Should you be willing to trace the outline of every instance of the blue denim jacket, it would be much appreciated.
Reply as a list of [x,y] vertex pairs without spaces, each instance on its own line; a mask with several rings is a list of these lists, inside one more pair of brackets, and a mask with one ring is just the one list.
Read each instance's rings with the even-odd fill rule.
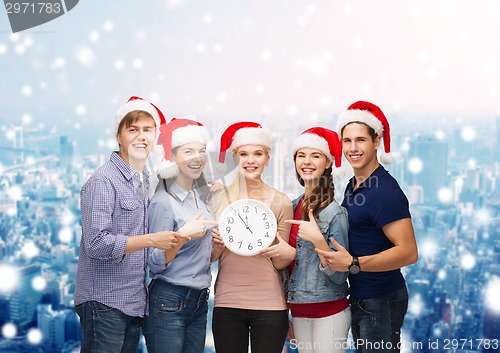
[[[348,286],[346,281],[348,276],[348,272],[333,272],[330,267],[324,268],[321,264],[318,254],[314,251],[314,245],[310,242],[297,237],[296,256],[295,266],[288,283],[288,303],[313,303],[331,301],[347,297],[348,293]],[[348,249],[348,221],[346,209],[336,202],[332,202],[326,207],[319,211],[317,222],[318,226],[329,245],[333,249],[328,239],[332,237],[341,245]],[[293,201],[294,212],[303,195]]]

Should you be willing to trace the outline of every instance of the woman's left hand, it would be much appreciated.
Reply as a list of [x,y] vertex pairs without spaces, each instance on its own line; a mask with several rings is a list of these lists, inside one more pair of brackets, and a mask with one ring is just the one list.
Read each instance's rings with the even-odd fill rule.
[[225,249],[225,245],[218,229],[213,227],[212,232],[212,247],[211,262],[213,262],[217,260]]

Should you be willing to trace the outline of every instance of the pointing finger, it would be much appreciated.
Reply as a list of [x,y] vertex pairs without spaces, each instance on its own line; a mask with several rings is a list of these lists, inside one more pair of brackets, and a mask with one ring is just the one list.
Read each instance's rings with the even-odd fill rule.
[[211,225],[215,226],[218,225],[218,222],[213,220],[201,220],[201,222],[205,225]]
[[297,220],[286,220],[283,222],[290,224],[295,224],[300,225],[306,222],[307,221]]
[[334,246],[334,248],[338,251],[342,249],[345,250],[345,248],[341,245],[332,237],[330,238],[329,239],[330,243]]

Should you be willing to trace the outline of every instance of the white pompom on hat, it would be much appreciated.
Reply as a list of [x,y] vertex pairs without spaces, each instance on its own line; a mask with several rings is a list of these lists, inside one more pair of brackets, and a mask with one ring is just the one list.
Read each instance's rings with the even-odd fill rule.
[[240,146],[249,145],[259,145],[264,146],[270,149],[272,145],[272,136],[265,130],[264,130],[260,124],[253,122],[239,122],[231,125],[225,130],[221,137],[220,145],[219,162],[216,168],[219,172],[225,172],[225,166],[224,164],[225,160],[226,152],[229,148],[232,151]]
[[125,105],[120,107],[116,113],[113,128],[115,132],[118,132],[118,128],[121,122],[126,115],[131,112],[137,110],[144,111],[150,114],[153,118],[155,122],[157,135],[158,135],[161,124],[165,124],[166,120],[162,112],[153,104],[147,101],[142,98],[135,96],[131,96]]
[[206,145],[209,139],[208,131],[206,129],[201,123],[190,119],[180,118],[174,118],[168,123],[161,125],[160,130],[160,135],[158,139],[158,145],[163,147],[164,158],[157,170],[157,173],[160,177],[165,179],[172,178],[178,175],[179,170],[177,164],[171,160],[172,150],[175,148],[191,142],[200,142]]
[[343,128],[348,124],[354,122],[361,122],[373,128],[377,135],[384,139],[384,151],[386,152],[381,154],[380,159],[382,163],[387,164],[392,163],[392,157],[390,153],[390,127],[387,119],[379,107],[369,102],[359,101],[350,105],[345,112],[340,115],[337,124],[337,131],[340,136]]
[[342,148],[340,140],[336,132],[322,127],[313,127],[306,130],[294,141],[292,148],[294,156],[300,148],[311,148],[319,150],[327,157],[330,162],[334,163],[335,168],[332,172],[332,175],[337,176],[341,176],[344,172],[341,166],[342,154]]

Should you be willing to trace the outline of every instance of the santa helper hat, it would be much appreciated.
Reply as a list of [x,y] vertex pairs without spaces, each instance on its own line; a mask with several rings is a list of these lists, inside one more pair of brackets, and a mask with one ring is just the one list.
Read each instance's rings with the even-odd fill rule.
[[390,153],[390,127],[387,119],[379,107],[369,102],[359,101],[350,105],[345,112],[340,115],[337,124],[337,131],[340,136],[343,127],[352,122],[361,122],[373,128],[377,135],[383,138],[384,148],[385,153],[380,154],[380,161],[385,164],[389,164],[392,163],[392,157]]
[[172,153],[172,149],[191,142],[200,142],[206,145],[209,139],[208,132],[202,124],[194,120],[183,118],[174,118],[168,123],[161,125],[160,130],[160,135],[158,139],[158,144],[155,148],[163,146],[164,159],[159,166],[157,170],[157,175],[162,178],[167,179],[177,176],[179,172],[178,166],[175,162],[171,161]]
[[137,96],[133,96],[129,98],[126,104],[120,107],[116,113],[115,119],[113,127],[115,132],[118,132],[118,128],[121,122],[126,115],[131,112],[137,110],[144,111],[150,114],[153,118],[155,122],[156,126],[156,136],[159,133],[161,124],[165,124],[166,120],[162,112],[153,104]]
[[221,137],[219,158],[217,167],[215,168],[220,172],[225,172],[226,168],[224,164],[227,150],[229,149],[232,151],[240,146],[249,145],[259,145],[264,146],[270,149],[272,145],[272,136],[265,130],[264,130],[260,124],[253,122],[239,122],[231,125],[225,130]]
[[332,175],[337,176],[341,176],[344,172],[341,166],[342,154],[342,148],[340,140],[336,132],[322,127],[312,127],[312,128],[305,130],[294,142],[292,147],[294,156],[300,148],[311,148],[319,150],[327,157],[330,162],[335,165],[335,169],[332,171]]

